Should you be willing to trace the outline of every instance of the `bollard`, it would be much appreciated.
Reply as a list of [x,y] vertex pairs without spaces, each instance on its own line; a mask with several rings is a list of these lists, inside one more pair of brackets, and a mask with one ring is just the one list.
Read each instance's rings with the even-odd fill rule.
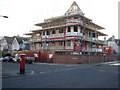
[[20,62],[20,74],[25,74],[25,58],[26,54],[20,54],[21,61]]

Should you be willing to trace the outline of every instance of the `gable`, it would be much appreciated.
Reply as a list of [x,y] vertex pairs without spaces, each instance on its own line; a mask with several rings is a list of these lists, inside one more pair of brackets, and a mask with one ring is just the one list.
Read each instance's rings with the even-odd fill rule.
[[1,41],[1,45],[7,45],[8,44],[5,38],[4,37]]
[[120,39],[115,39],[116,44],[119,46],[120,46]]
[[7,40],[5,41],[9,44],[13,44],[12,43],[14,39],[14,37],[8,37],[6,36],[3,38]]
[[84,15],[84,14],[75,1],[73,3],[65,14],[66,15],[77,14]]
[[16,44],[20,45],[19,44],[16,38],[15,38],[12,43],[12,45],[16,45],[14,44],[18,45]]

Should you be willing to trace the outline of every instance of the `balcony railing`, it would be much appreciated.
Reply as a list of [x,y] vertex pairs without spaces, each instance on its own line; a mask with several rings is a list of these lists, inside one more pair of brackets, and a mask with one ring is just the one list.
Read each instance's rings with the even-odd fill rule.
[[65,49],[74,49],[74,47],[72,46],[66,46]]
[[102,52],[102,49],[96,48],[92,48],[92,52]]
[[79,19],[68,19],[67,21],[66,19],[66,24],[70,24],[79,23],[83,25],[83,21]]
[[35,42],[43,40],[40,38],[34,38],[29,40],[32,42]]
[[91,41],[92,38],[88,36],[85,36],[84,34],[83,38],[84,40]]
[[43,36],[41,37],[43,38],[50,38],[50,35],[45,35]]
[[47,35],[45,37],[45,35],[39,38],[33,38],[29,40],[32,42],[38,42],[43,41],[47,40],[45,41],[54,40],[59,40],[63,39],[63,37],[67,38],[65,39],[69,39],[74,38],[72,39],[77,38],[83,38],[83,40],[84,40],[96,43],[101,44],[105,44],[105,42],[100,40],[97,39],[99,38],[88,37],[90,36],[83,35],[83,33],[73,32],[74,33],[70,32],[69,33],[67,32],[65,36],[64,35],[64,33],[59,34]]
[[67,31],[66,36],[83,36],[83,33],[73,32],[68,33]]
[[88,52],[102,52],[102,49],[98,48],[83,48],[83,51]]

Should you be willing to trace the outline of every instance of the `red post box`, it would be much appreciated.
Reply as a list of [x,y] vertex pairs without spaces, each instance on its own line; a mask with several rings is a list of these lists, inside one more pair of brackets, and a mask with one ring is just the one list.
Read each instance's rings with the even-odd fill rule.
[[25,74],[25,58],[26,54],[20,54],[21,61],[20,62],[20,74]]

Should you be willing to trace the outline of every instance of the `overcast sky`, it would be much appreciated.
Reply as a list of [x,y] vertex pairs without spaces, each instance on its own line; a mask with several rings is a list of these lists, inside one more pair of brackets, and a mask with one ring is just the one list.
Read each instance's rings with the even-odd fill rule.
[[105,28],[106,29],[100,31],[102,32],[109,35],[107,38],[113,35],[115,35],[116,38],[118,38],[118,1],[120,0],[0,0],[0,15],[6,15],[10,18],[4,18],[0,17],[0,36],[9,36],[18,35],[23,36],[23,34],[28,33],[32,30],[38,29],[38,27],[35,27],[34,24],[38,23],[43,22],[44,19],[56,16],[59,16],[64,15],[64,14],[69,8],[73,2],[74,1],[76,1],[80,8],[85,14],[85,16],[93,20],[93,22]]

